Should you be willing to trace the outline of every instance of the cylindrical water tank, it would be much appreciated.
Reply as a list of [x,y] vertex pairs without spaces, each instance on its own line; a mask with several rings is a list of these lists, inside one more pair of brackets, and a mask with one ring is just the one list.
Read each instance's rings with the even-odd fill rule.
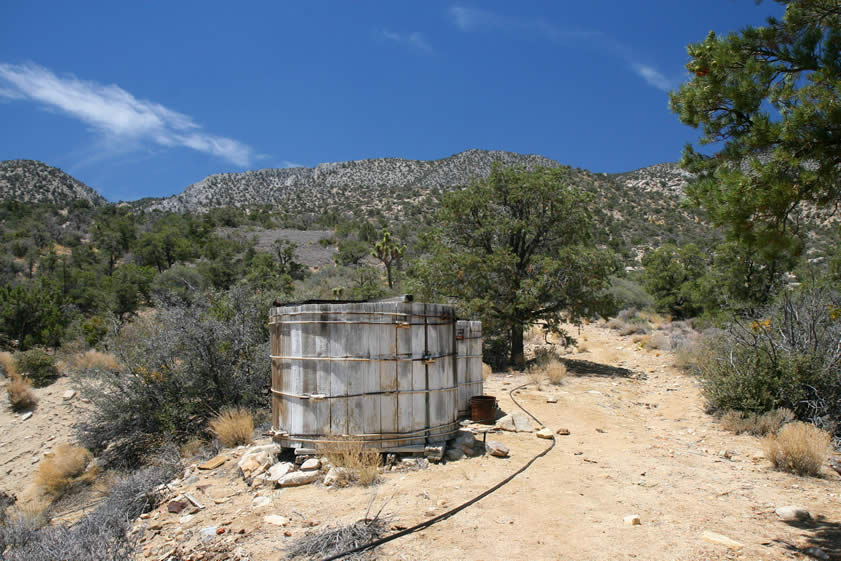
[[[284,447],[309,448],[333,441],[350,439],[383,449],[422,445],[447,439],[458,430],[458,416],[464,397],[459,391],[459,383],[475,386],[475,382],[458,375],[456,360],[456,322],[454,310],[450,306],[400,301],[376,302],[311,302],[273,307],[270,312],[272,368],[273,427],[276,439]],[[481,363],[479,359],[479,389],[481,394]]]

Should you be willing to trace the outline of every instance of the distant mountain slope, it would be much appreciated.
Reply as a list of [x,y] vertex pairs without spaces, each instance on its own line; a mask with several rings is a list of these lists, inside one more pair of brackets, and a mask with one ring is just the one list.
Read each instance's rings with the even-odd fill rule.
[[486,177],[494,160],[509,164],[521,163],[530,166],[560,167],[560,163],[541,156],[498,151],[469,150],[443,159],[429,161],[386,158],[319,164],[313,168],[268,169],[235,173],[214,174],[188,187],[182,193],[150,205],[150,209],[186,212],[200,212],[215,207],[223,206],[284,205],[296,199],[298,194],[305,194],[311,205],[321,205],[339,197],[347,196],[356,198],[350,191],[365,188],[373,198],[385,191],[416,189],[423,191],[434,189],[445,189],[468,184],[473,177]]
[[0,162],[0,200],[14,200],[30,203],[49,203],[62,205],[79,200],[85,200],[94,205],[101,205],[108,201],[93,189],[59,169],[34,160],[8,160]]

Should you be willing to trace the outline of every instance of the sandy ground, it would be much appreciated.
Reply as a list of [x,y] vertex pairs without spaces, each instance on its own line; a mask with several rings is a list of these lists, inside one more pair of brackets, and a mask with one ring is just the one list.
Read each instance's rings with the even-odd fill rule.
[[[570,436],[558,436],[556,448],[502,489],[440,524],[382,546],[374,555],[380,559],[469,560],[519,559],[630,560],[807,559],[801,551],[818,546],[828,558],[841,559],[841,479],[827,468],[822,478],[803,478],[773,470],[762,456],[758,439],[750,436],[735,436],[720,429],[713,418],[705,414],[698,384],[675,369],[670,352],[644,350],[613,331],[591,324],[578,336],[589,351],[567,353],[571,373],[563,385],[521,390],[516,398],[549,428],[569,428]],[[290,543],[299,537],[332,525],[350,523],[379,510],[394,517],[393,527],[411,526],[472,498],[512,473],[550,443],[530,433],[498,433],[487,436],[510,447],[510,458],[480,457],[435,465],[423,470],[387,472],[374,487],[327,488],[319,484],[280,490],[250,490],[236,472],[236,459],[243,450],[224,450],[231,459],[215,470],[190,473],[188,478],[173,485],[174,493],[190,493],[206,507],[192,515],[168,513],[164,506],[136,525],[145,531],[138,559],[159,559],[177,544],[188,550],[200,541],[201,528],[225,527],[225,534],[208,538],[208,542],[237,539],[235,546],[254,560],[284,560]],[[3,489],[16,488],[35,467],[34,460],[61,436],[73,405],[60,402],[61,386],[51,387],[49,398],[43,398],[36,415],[24,423],[5,410],[0,416],[0,465],[10,470],[3,478]],[[507,391],[529,380],[523,375],[494,374],[486,383],[486,394],[495,395],[505,412],[517,411]],[[786,504],[807,507],[815,521],[795,525],[781,521],[773,510]],[[704,540],[703,532],[715,532],[744,544],[736,549]],[[290,522],[281,528],[264,522],[265,515],[284,515]],[[268,506],[254,507],[256,494],[270,498]],[[625,525],[623,518],[639,514],[641,525]],[[546,403],[549,394],[558,398],[558,403]]]

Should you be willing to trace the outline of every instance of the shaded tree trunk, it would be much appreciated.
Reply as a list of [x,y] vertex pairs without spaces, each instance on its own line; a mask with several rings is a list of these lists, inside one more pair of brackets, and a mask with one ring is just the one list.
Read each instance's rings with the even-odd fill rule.
[[525,364],[524,349],[523,324],[513,324],[511,328],[511,363],[515,368],[522,369]]

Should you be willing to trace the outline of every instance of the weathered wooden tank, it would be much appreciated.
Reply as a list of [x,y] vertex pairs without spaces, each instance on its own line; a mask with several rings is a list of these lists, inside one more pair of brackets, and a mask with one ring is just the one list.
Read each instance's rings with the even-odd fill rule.
[[453,308],[445,305],[418,303],[405,297],[393,300],[360,302],[312,301],[273,307],[270,312],[272,376],[273,430],[277,442],[287,448],[313,448],[339,440],[358,440],[369,446],[385,450],[415,447],[445,440],[457,431],[459,415],[468,411],[470,396],[482,394],[481,355],[481,327],[479,322],[457,322]]

